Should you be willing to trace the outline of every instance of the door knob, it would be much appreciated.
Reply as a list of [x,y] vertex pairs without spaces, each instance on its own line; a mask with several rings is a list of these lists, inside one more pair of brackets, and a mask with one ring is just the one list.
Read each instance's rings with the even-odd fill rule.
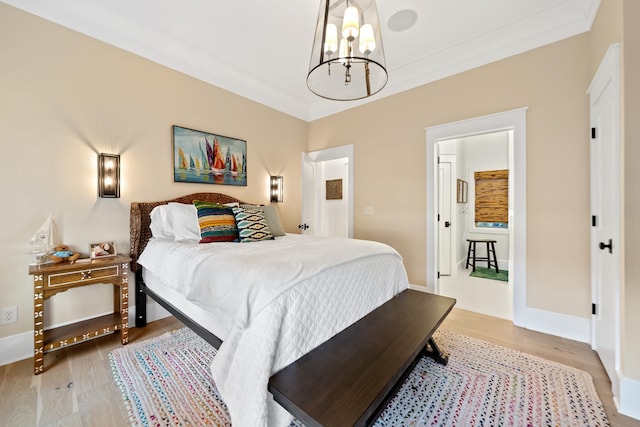
[[610,254],[611,252],[612,254],[612,239],[609,239],[608,244],[603,243],[605,242],[601,242],[599,243],[599,247],[602,251],[603,250],[608,248]]
[[450,227],[451,223],[449,221],[445,221],[445,228],[446,228]]
[[300,224],[302,225],[298,225],[298,228],[304,230],[306,230],[310,227],[306,224]]

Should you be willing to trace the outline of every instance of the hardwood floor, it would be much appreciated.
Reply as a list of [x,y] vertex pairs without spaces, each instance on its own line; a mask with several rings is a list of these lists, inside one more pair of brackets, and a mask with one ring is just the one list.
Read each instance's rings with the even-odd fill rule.
[[[120,346],[119,335],[111,335],[45,355],[45,372],[37,376],[33,375],[32,359],[28,359],[0,367],[0,426],[22,427],[35,426],[124,426],[129,425],[125,406],[118,386],[114,383],[107,355],[111,350]],[[585,344],[515,327],[509,321],[455,308],[443,324],[444,328],[585,370],[591,374],[612,426],[640,426],[640,422],[617,413],[612,398],[609,381],[596,354]],[[182,327],[181,323],[172,316],[149,324],[144,328],[131,328],[129,334],[132,342],[156,336],[168,331]]]

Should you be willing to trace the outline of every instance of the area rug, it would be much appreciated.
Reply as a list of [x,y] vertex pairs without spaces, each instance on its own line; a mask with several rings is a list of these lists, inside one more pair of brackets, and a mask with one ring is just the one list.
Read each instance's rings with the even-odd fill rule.
[[499,270],[499,273],[496,273],[494,269],[485,268],[476,266],[476,269],[470,273],[470,277],[475,277],[496,280],[508,282],[508,270]]
[[[434,336],[442,350],[450,354],[448,366],[442,366],[427,358],[422,358],[373,425],[378,427],[403,426],[609,426],[605,412],[595,390],[591,376],[584,371],[441,329]],[[109,355],[114,377],[122,392],[132,426],[230,426],[231,422],[227,409],[214,384],[209,367],[216,351],[191,331],[184,328],[150,340],[130,344],[114,351]],[[302,426],[297,420],[291,426]]]

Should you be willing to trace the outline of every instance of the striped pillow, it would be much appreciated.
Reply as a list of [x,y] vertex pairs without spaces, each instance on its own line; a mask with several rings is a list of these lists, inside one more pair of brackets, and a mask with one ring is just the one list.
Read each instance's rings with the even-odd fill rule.
[[238,230],[232,208],[223,205],[198,201],[194,201],[193,203],[197,209],[201,240],[200,243],[221,242],[238,242]]
[[259,209],[253,209],[233,208],[233,211],[238,229],[240,242],[255,242],[265,240],[272,240],[274,239],[267,224],[263,211]]

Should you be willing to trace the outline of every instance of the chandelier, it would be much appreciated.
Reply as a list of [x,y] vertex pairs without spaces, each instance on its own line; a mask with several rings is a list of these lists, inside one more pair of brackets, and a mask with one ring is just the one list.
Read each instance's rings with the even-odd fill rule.
[[385,86],[388,78],[375,0],[322,0],[319,11],[307,80],[307,85],[312,92],[321,97],[333,100],[355,100],[365,98],[377,93]]

